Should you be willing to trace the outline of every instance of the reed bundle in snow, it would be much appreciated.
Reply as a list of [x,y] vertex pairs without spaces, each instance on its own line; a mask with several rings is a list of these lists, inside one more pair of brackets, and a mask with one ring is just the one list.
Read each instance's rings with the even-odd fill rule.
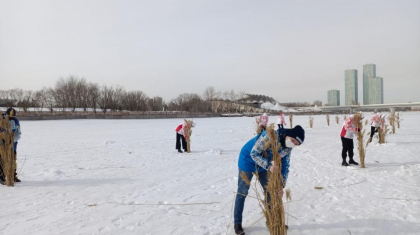
[[392,130],[392,134],[395,134],[395,130],[396,118],[395,111],[391,111],[388,117],[389,125],[391,126]]
[[185,137],[187,144],[187,152],[190,153],[191,151],[191,147],[190,149],[191,143],[191,138],[193,123],[193,121],[191,120],[184,119],[185,125],[186,123],[184,131],[185,135]]
[[339,124],[340,118],[339,116],[335,116],[336,123]]
[[386,137],[389,130],[388,127],[388,125],[385,125],[383,129],[381,126],[378,130],[378,136],[380,145],[381,144],[386,143]]
[[264,127],[259,123],[261,122],[260,118],[256,118],[256,135],[260,134],[264,129]]
[[313,126],[314,118],[311,116],[309,116],[309,127],[312,128],[313,128]]
[[357,112],[354,116],[354,120],[359,130],[357,133],[358,137],[357,139],[357,143],[358,151],[360,159],[360,166],[361,168],[365,168],[365,155],[366,151],[364,142],[364,138],[365,130],[363,130],[362,114],[359,112]]
[[14,142],[14,135],[9,120],[9,115],[6,115],[6,118],[4,119],[0,117],[0,155],[1,155],[0,159],[0,163],[1,167],[2,167],[6,185],[9,186],[14,186],[14,174],[16,167],[15,156],[13,148]]
[[291,130],[293,127],[293,113],[289,113],[289,118],[290,126]]
[[326,116],[327,122],[328,127],[330,124],[330,116],[328,113]]
[[395,121],[397,125],[398,130],[400,127],[400,121],[402,121],[401,117],[402,115],[398,112],[395,116]]

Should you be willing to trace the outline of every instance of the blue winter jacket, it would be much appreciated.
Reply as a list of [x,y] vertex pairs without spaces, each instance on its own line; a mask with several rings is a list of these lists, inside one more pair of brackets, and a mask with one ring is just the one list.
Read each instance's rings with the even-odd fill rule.
[[[273,155],[271,151],[270,145],[267,151],[267,159],[263,155],[264,151],[266,142],[270,142],[270,138],[267,134],[266,131],[262,131],[261,133],[246,143],[241,150],[239,157],[238,166],[240,170],[248,172],[259,172],[268,171],[271,165]],[[282,167],[281,171],[283,178],[284,184],[286,184],[290,163],[290,159],[292,148],[288,148],[283,146],[279,148],[278,153],[280,154],[282,161]],[[277,139],[279,135],[279,129],[276,132]],[[280,130],[284,132],[284,129]]]
[[[17,143],[21,137],[21,133],[20,124],[19,120],[15,117],[10,117],[9,121],[12,128],[13,133],[15,134],[14,138],[14,142]],[[2,118],[5,119],[6,117],[6,113],[2,114]]]

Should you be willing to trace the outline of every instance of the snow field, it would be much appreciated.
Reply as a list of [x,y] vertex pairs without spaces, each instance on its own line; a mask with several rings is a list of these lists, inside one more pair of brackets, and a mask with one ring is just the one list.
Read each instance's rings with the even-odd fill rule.
[[[175,149],[175,129],[182,119],[131,120],[22,121],[22,137],[18,147],[18,171],[23,166],[20,176],[23,182],[13,187],[0,187],[0,235],[43,234],[149,234],[210,235],[233,234],[231,209],[238,178],[237,160],[240,149],[253,136],[255,118],[239,117],[198,119],[192,135],[192,153],[177,153]],[[310,130],[307,116],[294,116],[294,125],[302,125],[306,131],[306,137],[303,145],[293,150],[287,186],[292,192],[292,202],[286,204],[286,209],[296,219],[289,217],[289,234],[420,234],[420,161],[418,155],[420,148],[420,113],[403,113],[403,120],[395,135],[389,135],[387,144],[380,145],[375,138],[367,149],[366,168],[341,166],[341,141],[339,135],[344,115],[337,125],[332,114],[329,128],[324,115],[314,116],[314,127]],[[269,235],[264,219],[249,227],[263,216],[256,200],[248,196],[245,206],[243,225],[247,234]],[[276,122],[278,117],[270,116],[270,122]],[[315,185],[324,188],[320,190],[314,189]],[[368,119],[373,115],[365,114]],[[251,189],[250,195],[256,195]]]

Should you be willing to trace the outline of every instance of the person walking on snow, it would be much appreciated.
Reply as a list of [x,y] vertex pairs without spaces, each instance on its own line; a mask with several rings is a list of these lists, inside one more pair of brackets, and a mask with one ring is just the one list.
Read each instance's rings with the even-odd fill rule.
[[381,129],[383,130],[385,126],[385,115],[380,113],[371,118],[371,132],[369,140],[369,143],[372,142],[373,136]]
[[[187,143],[185,137],[185,128],[187,125],[188,124],[184,122],[177,126],[176,130],[175,128],[176,134],[176,148],[180,154],[184,152],[181,149],[181,144],[182,142],[182,147],[185,153],[187,150]],[[192,127],[195,127],[195,122],[193,122],[192,125]]]
[[280,111],[280,114],[277,121],[278,126],[279,130],[280,128],[284,128],[285,125],[287,125],[284,119],[283,112],[284,111]]
[[[8,108],[6,112],[2,114],[2,118],[5,119],[7,114],[8,116],[9,114],[9,120],[12,130],[14,134],[14,144],[13,148],[14,152],[14,159],[15,163],[14,164],[16,168],[17,165],[16,161],[17,155],[17,149],[18,141],[20,140],[21,136],[21,129],[19,120],[15,117],[16,115],[16,110],[13,108]],[[5,180],[5,179],[2,166],[0,166],[0,184],[4,184]],[[17,176],[17,172],[15,168],[14,170],[14,182],[21,182],[21,181]]]
[[[244,235],[245,233],[242,227],[242,215],[243,213],[245,200],[249,190],[250,186],[242,179],[241,175],[243,172],[250,181],[252,180],[253,174],[258,172],[258,179],[263,189],[265,195],[268,181],[268,171],[274,173],[281,172],[283,179],[283,188],[285,187],[289,171],[291,152],[293,148],[302,144],[305,138],[305,131],[301,126],[297,126],[292,129],[279,129],[275,131],[276,141],[280,142],[281,146],[278,151],[282,160],[282,169],[272,164],[273,153],[269,150],[266,151],[268,157],[264,157],[264,155],[266,144],[270,142],[270,138],[267,132],[264,130],[258,135],[246,143],[241,150],[238,162],[239,173],[238,178],[238,187],[235,201],[234,214],[234,227],[235,233]],[[267,202],[271,201],[269,195],[267,195]],[[278,194],[283,195],[283,190]]]
[[[359,165],[358,164],[358,163],[354,161],[353,157],[354,155],[354,151],[353,153],[354,146],[353,139],[359,130],[356,123],[355,122],[354,115],[351,115],[345,119],[342,129],[340,134],[342,143],[342,166],[349,166],[349,164]],[[346,162],[347,154],[348,152],[349,159],[349,163]],[[364,117],[362,112],[362,114],[362,120]]]

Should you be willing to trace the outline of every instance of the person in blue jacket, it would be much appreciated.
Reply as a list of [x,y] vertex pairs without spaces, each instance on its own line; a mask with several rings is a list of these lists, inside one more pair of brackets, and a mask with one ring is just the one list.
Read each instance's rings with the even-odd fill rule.
[[[20,123],[18,119],[16,117],[16,110],[13,108],[8,108],[6,112],[2,114],[2,118],[5,119],[7,114],[8,116],[9,114],[9,119],[12,130],[14,134],[14,146],[15,166],[17,166],[16,163],[17,146],[18,142],[21,137],[21,132]],[[5,180],[2,167],[0,165],[0,183],[4,185]],[[21,182],[21,181],[17,176],[17,172],[15,168],[14,177],[14,182]]]
[[[243,171],[251,182],[253,176],[252,172],[258,172],[259,179],[260,183],[263,188],[265,193],[266,187],[268,182],[267,171],[271,171],[273,173],[281,172],[283,179],[283,188],[285,187],[289,170],[291,153],[293,148],[302,144],[305,137],[305,130],[299,125],[290,130],[285,128],[276,130],[276,139],[280,142],[281,146],[278,151],[282,160],[282,169],[272,164],[272,157],[273,155],[269,148],[266,150],[267,154],[267,159],[263,156],[266,143],[270,141],[268,134],[264,131],[246,143],[241,150],[239,157],[238,164],[239,170],[237,195],[236,195],[234,211],[234,225],[235,233],[245,235],[244,231],[242,227],[242,217],[246,195],[247,196],[250,186],[240,177]],[[269,201],[269,195],[267,195],[267,200]],[[283,195],[283,190],[279,194]]]

